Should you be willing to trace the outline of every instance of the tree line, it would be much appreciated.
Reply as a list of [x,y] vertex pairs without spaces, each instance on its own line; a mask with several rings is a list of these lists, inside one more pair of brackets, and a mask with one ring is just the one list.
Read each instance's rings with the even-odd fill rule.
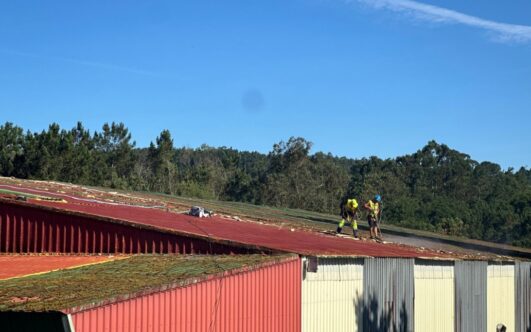
[[176,147],[170,132],[166,129],[146,148],[137,148],[127,127],[122,123],[103,124],[101,131],[92,133],[79,123],[69,131],[54,123],[41,132],[30,132],[8,122],[0,126],[0,175],[28,179],[52,180],[130,190],[158,192],[183,196],[245,202],[278,207],[296,208],[338,214],[340,202],[347,197],[354,197],[364,202],[376,193],[382,194],[384,202],[383,218],[388,222],[402,226],[523,246],[531,247],[531,169],[526,168],[502,170],[496,163],[474,161],[470,156],[433,141],[414,153],[389,159],[375,157],[352,159],[319,152],[311,153],[312,143],[298,136],[273,145],[272,150],[266,154],[205,145],[198,148]]

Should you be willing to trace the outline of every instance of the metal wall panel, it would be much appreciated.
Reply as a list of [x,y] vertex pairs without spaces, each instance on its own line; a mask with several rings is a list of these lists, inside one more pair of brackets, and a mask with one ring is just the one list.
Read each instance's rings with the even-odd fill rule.
[[363,283],[363,260],[347,258],[318,258],[317,272],[308,272],[303,263],[302,300],[302,331],[306,332],[337,331],[357,331],[360,318],[357,311],[362,303]]
[[516,316],[516,332],[531,332],[531,262],[516,262],[515,269],[515,284],[516,294],[515,298],[516,302],[515,304],[516,310],[515,314]]
[[142,331],[180,331],[184,332],[209,331],[287,331],[299,332],[301,327],[301,299],[300,260],[297,258],[252,270],[204,281],[181,288],[176,288],[107,305],[71,314],[76,332],[112,331],[117,332]]
[[211,243],[206,239],[197,238],[161,232],[154,229],[135,227],[129,225],[109,222],[99,219],[29,207],[0,203],[0,253],[83,253],[87,254],[100,253],[120,253],[124,254],[139,253],[178,253],[182,254],[231,253],[251,253],[259,251],[220,243]]
[[420,331],[443,332],[454,332],[454,269],[453,262],[446,262],[417,260],[414,267],[415,283],[415,297],[414,301],[415,315],[415,330]]
[[456,312],[455,314],[456,332],[487,332],[487,261],[455,261],[455,308]]
[[496,331],[496,326],[500,323],[504,324],[507,328],[507,332],[515,332],[515,326],[515,273],[514,265],[494,263],[489,263],[487,271],[487,331]]
[[362,309],[363,325],[363,332],[414,331],[414,312],[413,308],[414,286],[414,259],[380,258],[366,258],[364,266],[364,288],[363,293],[364,301]]

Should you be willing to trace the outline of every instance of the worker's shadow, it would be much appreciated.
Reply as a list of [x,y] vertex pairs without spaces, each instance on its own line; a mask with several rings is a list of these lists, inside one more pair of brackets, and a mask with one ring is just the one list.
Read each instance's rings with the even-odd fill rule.
[[[400,319],[397,319],[393,305],[388,303],[386,306],[379,303],[375,296],[370,296],[367,302],[362,298],[354,301],[354,305],[356,309],[356,321],[358,328],[362,327],[364,332],[410,332],[410,327],[408,326],[409,318],[405,302],[402,302],[398,314]],[[397,326],[397,320],[399,323]]]

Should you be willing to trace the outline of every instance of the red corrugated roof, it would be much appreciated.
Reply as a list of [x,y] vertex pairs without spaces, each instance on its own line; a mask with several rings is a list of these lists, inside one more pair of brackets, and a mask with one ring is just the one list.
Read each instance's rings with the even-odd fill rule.
[[[369,256],[378,257],[440,257],[441,255],[435,252],[421,250],[416,248],[391,244],[382,244],[369,241],[355,241],[351,239],[341,238],[314,232],[287,229],[269,225],[225,219],[220,217],[200,218],[165,211],[161,209],[136,207],[128,205],[114,205],[97,202],[90,202],[72,199],[72,196],[67,196],[56,193],[47,192],[46,195],[66,198],[67,203],[46,201],[30,200],[28,204],[53,207],[63,210],[82,213],[121,220],[144,225],[148,225],[163,229],[194,234],[200,236],[266,247],[273,249],[307,255]],[[35,194],[34,190],[22,187],[17,187],[17,191]]]
[[5,279],[39,273],[42,273],[61,269],[70,268],[109,261],[115,259],[111,257],[97,256],[47,256],[39,255],[35,256],[17,255],[0,255],[0,280]]

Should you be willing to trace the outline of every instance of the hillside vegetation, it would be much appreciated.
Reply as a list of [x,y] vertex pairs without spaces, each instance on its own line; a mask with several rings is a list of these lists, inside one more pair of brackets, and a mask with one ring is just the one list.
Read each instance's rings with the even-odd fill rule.
[[310,154],[312,144],[303,138],[291,138],[286,142],[276,143],[268,154],[242,151],[224,147],[216,148],[204,145],[196,149],[176,147],[169,131],[163,130],[149,148],[137,148],[124,124],[104,124],[100,132],[91,133],[80,124],[69,130],[62,129],[56,124],[51,124],[48,129],[39,133],[27,132],[9,122],[0,127],[0,175],[29,179],[54,180],[89,185],[140,191],[151,191],[183,196],[241,202],[338,214],[340,201],[347,196],[354,196],[363,202],[379,192],[384,200],[384,219],[388,222],[403,226],[449,234],[531,247],[531,169],[526,168],[502,170],[499,165],[488,162],[478,163],[465,154],[433,141],[413,154],[383,160],[377,157],[358,159],[341,158],[319,152]]

